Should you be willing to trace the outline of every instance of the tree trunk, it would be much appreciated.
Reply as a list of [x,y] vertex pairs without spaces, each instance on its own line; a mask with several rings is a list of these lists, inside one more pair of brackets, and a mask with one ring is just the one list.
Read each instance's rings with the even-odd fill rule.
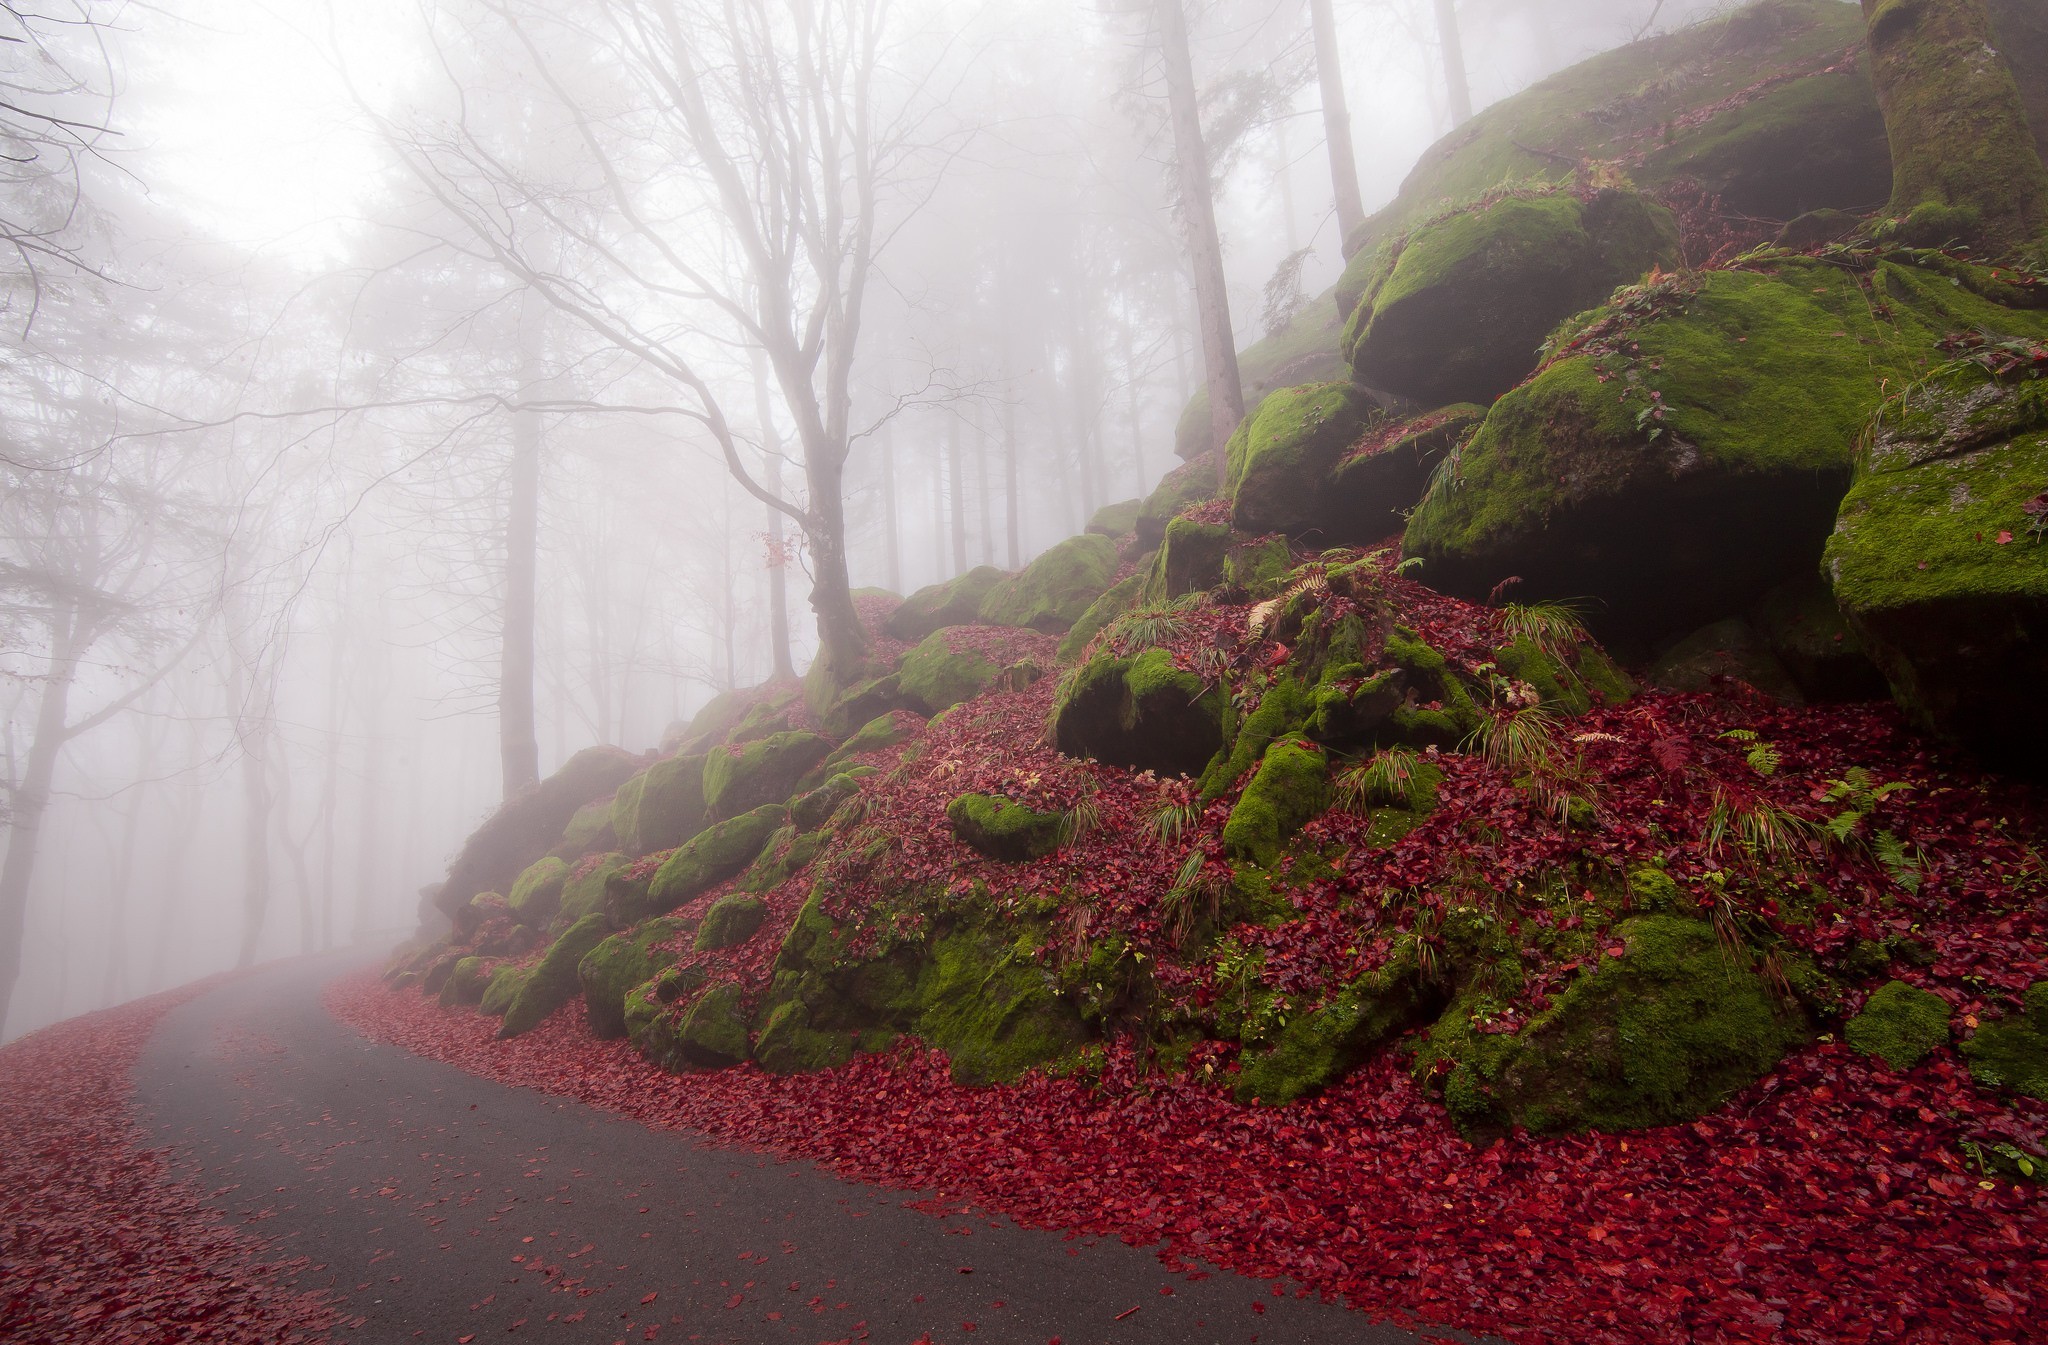
[[1981,0],[1862,0],[1880,106],[1886,123],[1894,172],[1891,214],[1908,217],[1909,241],[1939,243],[1958,237],[1996,254],[2048,233],[2048,180],[2013,73],[1991,43],[1991,25]]
[[1331,0],[1309,0],[1324,124],[1341,239],[1348,239],[1364,219],[1361,197]]
[[1453,127],[1460,126],[1472,118],[1473,108],[1463,49],[1455,0],[1434,0],[1445,81]]
[[538,784],[539,776],[534,697],[535,618],[538,512],[541,441],[538,413],[521,409],[513,414],[513,452],[509,472],[509,503],[506,532],[505,591],[498,711],[504,797],[509,799]]
[[68,736],[66,722],[69,692],[77,672],[78,658],[72,630],[77,618],[67,613],[52,616],[53,649],[24,768],[13,795],[9,819],[7,853],[0,867],[0,1039],[4,1039],[8,1010],[20,972],[28,895],[36,861],[42,819],[47,808],[58,759]]
[[949,415],[946,450],[950,500],[950,525],[953,571],[955,575],[965,573],[967,568],[966,485],[961,440],[961,424],[957,411]]
[[272,794],[269,776],[269,740],[271,729],[268,704],[261,706],[260,717],[243,725],[238,733],[242,754],[242,786],[244,811],[243,898],[243,932],[236,966],[243,968],[253,965],[266,917],[270,894],[269,840]]
[[1017,400],[1014,389],[1004,399],[1004,461],[1005,495],[1006,567],[1014,572],[1021,567],[1020,470],[1017,418]]
[[1201,131],[1198,98],[1181,0],[1157,0],[1162,52],[1191,268],[1193,272],[1211,415],[1211,441],[1219,485],[1227,480],[1226,444],[1246,413],[1236,354],[1219,236],[1216,228],[1208,158]]
[[[787,567],[784,552],[784,514],[773,506],[764,506],[767,515],[771,659],[774,678],[785,679],[794,677],[787,609]],[[778,497],[782,495],[781,444],[774,420],[765,355],[756,348],[752,356],[756,404],[764,462],[765,486]]]
[[982,426],[982,416],[978,408],[975,419],[975,454],[979,533],[978,557],[981,565],[991,565],[993,554],[993,534],[991,488],[989,466],[989,438]]
[[893,425],[885,425],[881,432],[885,551],[887,584],[890,591],[899,595],[903,593],[901,566]]
[[842,688],[852,685],[866,667],[867,641],[852,601],[843,498],[844,452],[806,451],[811,524],[806,529],[812,555],[813,581],[811,604],[817,617],[820,640],[819,655],[831,687]]

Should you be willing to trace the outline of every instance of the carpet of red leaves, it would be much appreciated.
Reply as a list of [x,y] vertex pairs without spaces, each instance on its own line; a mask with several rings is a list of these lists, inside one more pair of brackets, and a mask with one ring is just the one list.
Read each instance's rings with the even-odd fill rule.
[[174,1176],[164,1151],[147,1147],[147,1138],[130,1113],[131,1073],[153,1029],[164,1014],[208,988],[204,982],[60,1023],[0,1047],[0,1340],[46,1345],[201,1342],[217,1345],[284,1345],[325,1340],[333,1316],[316,1295],[282,1293],[269,1281],[281,1267],[263,1262],[263,1246],[227,1225],[203,1188]]

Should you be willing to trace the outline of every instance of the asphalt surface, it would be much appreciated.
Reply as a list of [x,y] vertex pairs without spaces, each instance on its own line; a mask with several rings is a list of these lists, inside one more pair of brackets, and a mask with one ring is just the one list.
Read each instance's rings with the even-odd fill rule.
[[1269,1281],[1168,1272],[1150,1249],[1016,1226],[978,1215],[937,1216],[909,1206],[918,1194],[884,1190],[682,1132],[658,1131],[581,1104],[494,1083],[365,1039],[331,1019],[320,1004],[323,984],[362,963],[361,957],[294,961],[237,978],[170,1013],[136,1069],[137,1095],[146,1122],[229,1216],[284,1256],[305,1258],[294,1287],[328,1291],[346,1320],[336,1342],[805,1342],[960,1345],[1141,1345],[1188,1342],[1386,1345],[1423,1339]]

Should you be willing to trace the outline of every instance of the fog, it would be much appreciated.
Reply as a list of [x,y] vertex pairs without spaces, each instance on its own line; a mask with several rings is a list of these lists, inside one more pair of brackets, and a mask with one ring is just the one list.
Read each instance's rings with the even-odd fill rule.
[[[5,232],[0,658],[8,848],[0,889],[0,1036],[254,961],[401,936],[466,834],[527,777],[596,742],[643,751],[718,691],[776,675],[775,578],[787,581],[786,661],[798,673],[831,650],[812,584],[911,590],[983,563],[1013,568],[1175,467],[1175,424],[1204,369],[1150,0],[742,0],[737,34],[699,0],[173,1],[163,6],[52,0],[0,13],[9,88],[0,226]],[[1187,3],[1232,328],[1240,348],[1328,288],[1344,265],[1307,8],[1300,0]],[[1456,115],[1435,0],[1335,0],[1334,15],[1364,209],[1383,204]],[[1721,9],[1709,0],[1458,0],[1464,72],[1479,108],[1587,55]],[[751,146],[763,121],[794,153],[707,155],[706,144]],[[784,62],[770,75],[746,59],[772,41]]]

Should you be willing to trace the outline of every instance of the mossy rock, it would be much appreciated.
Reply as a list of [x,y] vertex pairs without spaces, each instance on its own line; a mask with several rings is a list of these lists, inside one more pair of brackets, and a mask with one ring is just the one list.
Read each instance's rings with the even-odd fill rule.
[[2033,983],[2024,994],[2021,1012],[1984,1023],[1961,1047],[1974,1080],[1987,1087],[2004,1088],[2048,1102],[2048,980]]
[[1163,541],[1147,569],[1134,605],[1159,606],[1184,595],[1213,589],[1224,581],[1224,565],[1233,537],[1227,525],[1200,523],[1188,518],[1174,518],[1167,526]]
[[1817,573],[1798,577],[1766,593],[1750,615],[1750,624],[1808,701],[1822,703],[1883,699],[1890,691],[1859,636],[1842,612],[1823,577]]
[[1145,502],[1141,499],[1134,499],[1104,506],[1094,513],[1083,531],[1116,540],[1132,533]]
[[[1879,419],[1826,549],[1835,598],[1886,677],[1896,700],[1923,729],[1973,748],[1995,765],[2039,777],[2048,753],[2048,620],[2048,547],[2037,530],[2048,518],[2048,443],[2048,383],[2003,384],[1960,371],[1923,386]],[[2048,336],[2048,315],[2029,315],[2032,330]]]
[[1725,682],[1741,682],[1788,705],[1802,705],[1805,699],[1794,680],[1753,627],[1741,618],[1728,618],[1692,632],[1661,654],[1648,672],[1648,682],[1662,689],[1686,692],[1716,691]]
[[1870,262],[1867,276],[1798,256],[1772,259],[1768,271],[1720,271],[1672,280],[1575,319],[1558,333],[1554,363],[1499,401],[1410,519],[1403,543],[1435,588],[1479,600],[1513,576],[1517,601],[1590,600],[1589,620],[1602,633],[1652,644],[1746,608],[1785,580],[1815,571],[1849,482],[1854,443],[1888,389],[1914,382],[1939,355],[1938,342],[1952,331],[2009,326],[2016,314],[1973,291],[1997,292],[1986,275],[1925,254],[1902,253]]
[[800,832],[810,832],[822,828],[840,806],[859,793],[862,780],[875,773],[872,768],[856,767],[830,774],[822,785],[795,800],[790,806],[790,824]]
[[1111,583],[1118,563],[1114,545],[1106,537],[1084,534],[1059,543],[989,591],[979,607],[979,620],[992,625],[1028,628],[1055,635],[1066,632]]
[[945,811],[957,839],[979,852],[1001,861],[1022,862],[1041,857],[1058,848],[1060,814],[1038,812],[1008,799],[990,795],[966,793],[952,799]]
[[794,876],[806,870],[832,839],[832,833],[824,830],[800,832],[792,825],[781,828],[772,835],[752,865],[743,873],[738,885],[742,891],[758,895],[773,892]]
[[608,882],[632,865],[632,857],[620,852],[612,852],[585,868],[586,861],[578,864],[564,886],[560,906],[549,929],[551,933],[558,934],[583,916],[604,909]]
[[1485,409],[1465,402],[1397,423],[1398,429],[1368,433],[1366,446],[1349,450],[1334,464],[1320,490],[1316,529],[1324,545],[1371,545],[1402,532],[1408,514],[1425,495],[1432,477],[1445,455],[1467,438],[1484,419]]
[[703,777],[708,758],[702,754],[669,758],[656,763],[621,789],[613,805],[612,828],[621,849],[636,856],[674,847],[696,834],[707,822]]
[[754,1045],[754,1059],[761,1068],[771,1073],[786,1075],[818,1072],[844,1065],[852,1059],[857,1035],[853,1033],[821,1031],[811,1026],[808,1007],[802,1001],[792,1000],[777,1005],[766,1017]]
[[1193,673],[1176,667],[1168,651],[1156,647],[1124,659],[1103,651],[1069,676],[1055,705],[1053,727],[1054,745],[1064,754],[1167,775],[1196,775],[1222,745],[1223,697]]
[[516,966],[507,965],[500,967],[493,973],[478,1002],[479,1011],[492,1016],[501,1016],[511,1007],[524,985],[530,969]]
[[457,961],[440,987],[439,1000],[443,1006],[466,1006],[479,1004],[491,983],[496,970],[487,959],[479,956],[466,956]]
[[572,863],[589,854],[611,850],[617,842],[610,825],[611,801],[599,800],[579,808],[564,829],[562,838],[552,853]]
[[931,716],[982,693],[996,678],[1001,670],[965,641],[957,651],[949,637],[954,627],[935,631],[905,655],[896,676],[906,698],[914,707]]
[[701,755],[713,746],[723,743],[754,706],[759,693],[752,689],[736,689],[718,693],[684,725],[670,729],[664,736],[660,751],[668,755]]
[[733,894],[714,903],[706,913],[698,930],[695,945],[697,951],[713,951],[736,946],[752,938],[760,928],[767,915],[767,905],[755,895]]
[[1950,1041],[1950,1006],[1938,995],[1893,979],[1870,996],[1859,1013],[1846,1022],[1843,1035],[1850,1046],[1866,1055],[1882,1058],[1892,1069],[1904,1072]]
[[1601,303],[1618,287],[1638,280],[1654,267],[1677,267],[1682,259],[1676,216],[1632,191],[1607,190],[1584,202],[1567,192],[1532,197],[1512,196],[1449,216],[1384,245],[1344,334],[1344,351],[1357,381],[1437,406],[1460,402],[1490,403],[1533,371],[1543,339],[1562,319]]
[[699,989],[707,977],[700,969],[668,966],[628,991],[624,1001],[624,1017],[627,1039],[642,1057],[664,1069],[677,1070],[684,1068],[677,1053],[678,1018],[670,1009]]
[[[1145,549],[1157,548],[1163,541],[1169,524],[1187,509],[1217,497],[1220,490],[1214,455],[1206,455],[1201,459],[1184,463],[1168,472],[1145,500],[1133,526],[1138,545]],[[1210,430],[1205,420],[1201,430],[1205,442]]]
[[1649,914],[1622,922],[1604,940],[1597,967],[1576,979],[1544,1014],[1514,1034],[1477,1032],[1464,1001],[1455,1002],[1432,1031],[1416,1065],[1426,1075],[1441,1060],[1455,1065],[1445,1080],[1445,1102],[1455,1123],[1470,1136],[1496,1135],[1515,1125],[1537,1132],[1634,1129],[1690,1120],[1712,1110],[1768,1072],[1786,1053],[1811,1039],[1814,1030],[1799,1009],[1779,1003],[1745,955],[1732,964],[1711,926],[1696,920]]
[[1225,853],[1235,859],[1270,868],[1296,831],[1327,810],[1330,803],[1327,758],[1322,748],[1305,740],[1286,738],[1267,747],[1257,771],[1232,811],[1222,834]]
[[1526,635],[1493,652],[1493,663],[1503,673],[1534,688],[1544,706],[1568,716],[1579,717],[1598,705],[1619,705],[1632,698],[1636,689],[1631,679],[1595,643],[1582,643],[1574,650],[1548,651]]
[[682,1015],[676,1031],[673,1056],[664,1067],[709,1071],[731,1067],[747,1060],[751,1053],[748,1023],[740,987],[730,982],[719,982],[706,989]]
[[1317,529],[1326,517],[1325,484],[1347,448],[1357,442],[1379,410],[1374,400],[1363,390],[1347,382],[1327,382],[1273,392],[1238,428],[1227,448],[1233,526],[1244,533],[1285,532],[1299,534]]
[[437,909],[461,926],[471,898],[484,891],[508,891],[522,872],[553,849],[574,815],[587,804],[610,796],[641,767],[639,759],[613,747],[595,747],[576,752],[555,774],[508,800],[467,839],[443,882],[430,899]]
[[507,899],[507,907],[518,922],[534,928],[545,928],[559,907],[564,887],[571,873],[569,865],[559,857],[549,855],[537,861],[520,874]]
[[1058,996],[1050,974],[1036,962],[1034,941],[1027,936],[1007,940],[1008,926],[993,924],[960,926],[933,940],[917,979],[915,1031],[926,1042],[948,1053],[953,1080],[971,1086],[1011,1081],[1030,1068],[1050,1062],[1087,1039],[1078,1011]]
[[766,805],[786,803],[800,780],[833,752],[833,742],[819,734],[796,730],[775,733],[737,747],[730,746],[710,752],[703,767],[703,789],[708,814],[711,819],[729,819]]
[[497,1036],[503,1040],[533,1029],[581,990],[578,967],[583,958],[610,934],[610,921],[599,912],[580,919],[557,938],[527,976],[506,1011]]
[[1234,725],[1227,752],[1219,753],[1206,767],[1201,778],[1203,801],[1217,798],[1230,790],[1250,770],[1261,761],[1271,744],[1285,735],[1298,731],[1312,713],[1314,703],[1309,690],[1291,670],[1283,670],[1267,684],[1253,710]]
[[803,684],[785,682],[768,684],[754,690],[755,698],[724,739],[724,747],[735,748],[792,730],[806,706],[807,687]]
[[912,643],[921,641],[941,628],[974,622],[987,595],[1009,578],[1005,572],[992,566],[981,566],[955,578],[927,586],[909,595],[884,624],[885,633],[896,639]]
[[608,894],[608,903],[621,924],[631,924],[670,911],[719,883],[744,871],[759,855],[773,834],[786,823],[786,809],[776,805],[766,805],[711,827],[671,854],[656,872],[644,895],[639,897],[614,883]]
[[[1240,381],[1247,408],[1254,412],[1261,400],[1277,389],[1348,377],[1348,368],[1338,349],[1343,315],[1333,289],[1304,304],[1284,326],[1238,353]],[[1215,468],[1207,386],[1198,386],[1184,407],[1175,427],[1175,454],[1186,462],[1207,465],[1210,497],[1215,494]],[[1142,522],[1138,533],[1142,544],[1145,535]]]
[[1143,568],[1108,589],[1094,601],[1062,639],[1057,651],[1057,658],[1063,663],[1071,663],[1080,659],[1090,642],[1104,629],[1135,606],[1147,582],[1147,570]]
[[626,996],[674,959],[672,955],[661,952],[657,946],[674,939],[688,928],[684,921],[659,917],[632,930],[613,934],[596,944],[578,963],[577,974],[587,1008],[587,1021],[592,1034],[603,1040],[627,1036]]
[[1444,1008],[1444,993],[1420,972],[1411,942],[1402,942],[1383,967],[1354,981],[1325,1003],[1291,1018],[1270,1047],[1244,1053],[1233,1091],[1239,1101],[1281,1106],[1331,1086],[1406,1030],[1426,1024]]
[[923,717],[907,711],[897,711],[871,719],[831,753],[820,766],[829,775],[839,774],[846,764],[858,756],[899,746],[915,737]]

